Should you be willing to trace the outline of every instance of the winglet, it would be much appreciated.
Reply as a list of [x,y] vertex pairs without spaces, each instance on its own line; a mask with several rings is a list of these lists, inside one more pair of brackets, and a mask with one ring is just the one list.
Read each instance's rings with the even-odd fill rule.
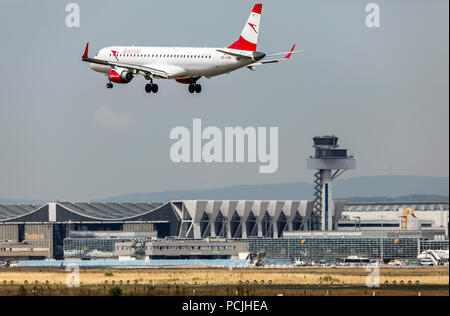
[[295,43],[290,51],[290,53],[283,58],[286,59],[290,59],[292,55],[292,53],[294,50],[296,46],[296,45]]
[[82,57],[82,59],[88,58],[89,43],[90,42],[87,42],[86,47],[84,53]]

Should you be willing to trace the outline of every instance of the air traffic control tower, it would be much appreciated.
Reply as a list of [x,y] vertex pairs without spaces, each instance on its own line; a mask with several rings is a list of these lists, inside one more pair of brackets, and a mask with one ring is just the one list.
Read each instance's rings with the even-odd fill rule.
[[346,149],[339,149],[338,142],[338,137],[332,136],[313,137],[315,152],[315,157],[311,156],[307,161],[307,169],[318,170],[315,174],[314,189],[314,194],[315,200],[313,212],[312,225],[312,230],[332,231],[334,228],[334,223],[338,220],[334,218],[334,204],[332,200],[332,181],[342,174],[347,170],[356,169],[356,162],[353,156],[349,156]]

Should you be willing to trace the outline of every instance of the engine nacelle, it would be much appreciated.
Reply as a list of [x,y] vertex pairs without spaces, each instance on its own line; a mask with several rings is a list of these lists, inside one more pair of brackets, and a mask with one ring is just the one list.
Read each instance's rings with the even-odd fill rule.
[[133,74],[127,71],[127,70],[120,69],[114,70],[114,69],[109,72],[108,76],[111,81],[115,83],[124,84],[128,83],[134,78]]

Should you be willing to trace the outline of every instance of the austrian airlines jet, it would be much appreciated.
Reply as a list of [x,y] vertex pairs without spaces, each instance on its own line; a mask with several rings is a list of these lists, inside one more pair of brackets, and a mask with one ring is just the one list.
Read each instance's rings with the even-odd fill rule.
[[[101,49],[93,59],[88,57],[89,42],[87,44],[81,60],[89,63],[92,70],[106,74],[109,81],[106,86],[109,89],[113,88],[113,83],[124,84],[129,83],[136,75],[140,75],[150,82],[144,87],[147,93],[158,93],[158,85],[153,83],[153,79],[171,79],[183,84],[189,85],[189,93],[201,93],[202,87],[196,82],[202,77],[210,78],[224,74],[246,67],[253,71],[257,66],[289,60],[292,54],[297,52],[294,45],[289,52],[280,53],[269,55],[256,51],[262,10],[262,4],[256,4],[253,9],[239,39],[233,44],[227,48],[197,48],[175,47],[109,47]],[[278,59],[263,60],[265,57],[286,56]]]

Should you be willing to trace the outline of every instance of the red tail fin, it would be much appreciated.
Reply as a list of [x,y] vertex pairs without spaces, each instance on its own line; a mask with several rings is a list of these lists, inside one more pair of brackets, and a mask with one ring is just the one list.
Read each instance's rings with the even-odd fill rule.
[[237,41],[228,48],[232,49],[250,51],[255,52],[257,47],[260,23],[262,11],[262,4],[256,4],[253,9],[245,26],[238,41]]

